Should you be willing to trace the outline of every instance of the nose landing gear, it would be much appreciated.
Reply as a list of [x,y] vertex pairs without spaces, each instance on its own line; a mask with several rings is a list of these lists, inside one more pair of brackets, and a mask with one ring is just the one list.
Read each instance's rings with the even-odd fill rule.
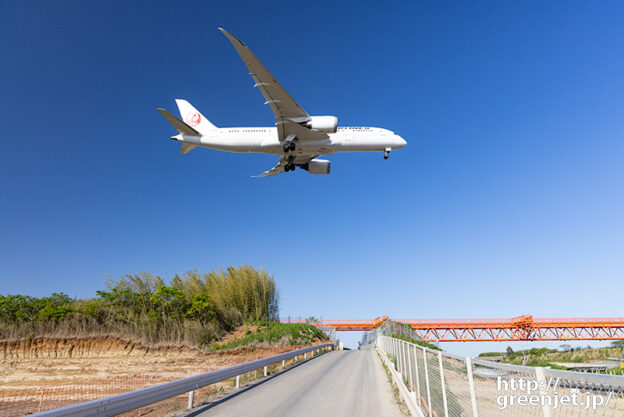
[[391,148],[386,148],[384,151],[384,159],[387,160],[389,158],[389,154],[391,150]]

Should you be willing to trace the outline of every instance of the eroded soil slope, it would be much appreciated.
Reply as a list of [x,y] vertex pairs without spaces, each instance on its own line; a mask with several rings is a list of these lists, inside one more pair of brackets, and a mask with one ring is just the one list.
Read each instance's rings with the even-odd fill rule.
[[89,338],[43,338],[6,342],[0,342],[0,385],[2,389],[22,387],[101,383],[122,378],[144,378],[149,381],[154,379],[163,380],[171,380],[236,364],[272,355],[297,348],[286,343],[279,343],[272,346],[251,346],[208,353],[196,348],[181,346],[153,346],[149,347],[115,337],[91,337]]

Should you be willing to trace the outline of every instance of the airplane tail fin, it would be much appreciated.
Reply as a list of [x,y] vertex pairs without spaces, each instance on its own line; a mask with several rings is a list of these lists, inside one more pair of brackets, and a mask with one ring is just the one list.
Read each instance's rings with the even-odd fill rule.
[[198,147],[199,146],[194,144],[188,143],[182,143],[180,151],[181,154],[185,154],[188,153],[194,149]]
[[176,103],[180,112],[180,114],[185,123],[190,126],[204,135],[208,133],[209,129],[210,131],[218,128],[214,125],[207,119],[196,109],[187,101],[183,99],[176,99]]

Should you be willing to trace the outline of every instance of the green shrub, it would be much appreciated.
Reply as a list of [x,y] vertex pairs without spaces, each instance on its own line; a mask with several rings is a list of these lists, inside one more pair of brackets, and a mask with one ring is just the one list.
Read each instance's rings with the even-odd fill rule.
[[491,357],[500,356],[504,356],[505,354],[501,352],[484,352],[477,355],[480,357]]

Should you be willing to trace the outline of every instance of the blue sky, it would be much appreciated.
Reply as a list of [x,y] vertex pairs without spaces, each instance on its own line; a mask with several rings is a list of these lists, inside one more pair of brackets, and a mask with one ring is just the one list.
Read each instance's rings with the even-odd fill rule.
[[[511,317],[527,313],[539,317],[623,316],[621,287],[624,268],[624,98],[623,5],[618,2],[396,2],[382,7],[376,2],[308,2],[294,7],[292,2],[45,2],[5,1],[0,18],[0,44],[5,58],[0,82],[3,135],[0,156],[0,293],[23,293],[40,296],[59,291],[87,298],[103,287],[106,277],[148,271],[166,277],[185,271],[246,263],[268,269],[280,284],[282,316],[321,316],[327,318],[373,318],[380,315],[402,318]],[[333,154],[331,176],[313,176],[302,171],[264,179],[249,178],[275,165],[275,156],[234,154],[201,149],[179,156],[179,146],[168,139],[175,132],[154,108],[163,107],[175,112],[174,98],[186,98],[217,126],[269,126],[274,118],[231,45],[218,29],[221,25],[245,42],[308,113],[337,115],[341,125],[368,125],[393,129],[409,142],[385,162],[381,153]],[[483,345],[447,345],[448,350],[469,353]]]

